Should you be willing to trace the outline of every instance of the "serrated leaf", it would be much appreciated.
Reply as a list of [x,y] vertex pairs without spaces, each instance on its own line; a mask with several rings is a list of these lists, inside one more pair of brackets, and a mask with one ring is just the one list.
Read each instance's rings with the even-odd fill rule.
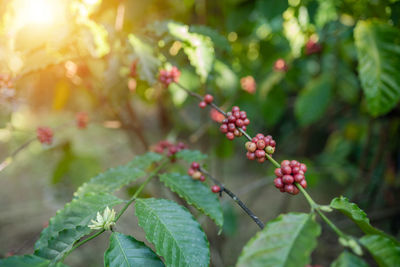
[[344,252],[340,254],[340,256],[329,266],[334,267],[367,267],[369,266],[364,260],[357,256],[349,252],[345,251]]
[[[48,259],[44,259],[40,257],[33,255],[24,255],[22,256],[15,256],[9,257],[5,259],[0,259],[0,267],[47,267],[50,265],[50,261]],[[62,263],[58,263],[54,266],[57,267],[65,267],[67,266]]]
[[370,223],[369,219],[364,211],[358,207],[355,203],[351,203],[346,197],[341,196],[333,199],[330,204],[331,207],[339,211],[348,217],[357,224],[360,229],[366,234],[381,235],[391,239],[399,245],[399,242],[382,231],[373,227]]
[[304,266],[310,262],[310,256],[317,243],[317,238],[321,232],[319,224],[315,222],[314,215],[301,213],[289,213],[280,216],[268,223],[263,230],[257,233],[245,246],[239,258],[236,266],[241,267],[284,267],[292,267]]
[[174,192],[178,194],[182,198],[186,200],[188,204],[192,205],[200,211],[210,217],[218,226],[223,227],[223,214],[221,205],[217,196],[203,183],[199,181],[193,180],[189,175],[183,175],[179,173],[165,173],[160,176],[160,180],[168,187]]
[[132,46],[139,61],[138,71],[140,78],[152,84],[156,82],[156,78],[159,65],[160,67],[160,62],[154,54],[153,48],[148,44],[144,42],[133,34],[129,34],[128,38],[130,43]]
[[231,47],[229,42],[226,38],[226,37],[222,35],[214,29],[203,25],[194,25],[190,26],[190,32],[201,34],[210,37],[216,48],[223,49],[221,50],[227,51],[231,51]]
[[183,149],[185,150],[182,150],[177,153],[176,154],[176,158],[182,160],[187,161],[185,162],[191,163],[195,161],[198,162],[203,160],[207,158],[207,155],[200,152],[201,151],[195,150]]
[[209,266],[210,260],[209,243],[203,231],[198,223],[188,211],[183,207],[170,200],[149,198],[151,199],[137,199],[135,203],[135,213],[138,218],[139,224],[144,230],[148,241],[154,244],[157,254],[165,258],[166,266],[176,267],[181,266],[192,266],[194,267]]
[[158,67],[160,66],[160,62],[154,54],[153,48],[148,44],[144,42],[133,34],[129,34],[128,39],[134,50],[136,55],[139,60],[138,71],[141,79],[146,81],[151,84],[155,83],[157,75]]
[[38,241],[35,244],[35,255],[37,255],[49,259],[58,259],[68,251],[75,242],[92,231],[88,226],[89,222],[96,217],[97,212],[103,211],[107,206],[112,207],[123,202],[122,200],[112,195],[101,193],[90,193],[80,198],[76,199],[65,205],[65,207],[57,212],[56,216],[50,219],[48,227],[43,230]]
[[163,158],[160,154],[149,152],[140,156],[136,156],[133,161],[125,165],[110,169],[105,172],[100,174],[81,186],[74,194],[75,197],[81,197],[90,192],[94,192],[111,193],[120,188],[138,179],[146,174],[145,170],[150,167],[154,163],[159,161]]
[[183,50],[188,57],[191,65],[195,68],[196,72],[201,78],[202,82],[206,81],[206,80],[213,66],[214,58],[214,51],[213,44],[210,38],[206,36],[200,34],[194,33],[189,32],[189,27],[186,25],[174,22],[169,22],[168,27],[169,33],[174,37],[183,42]]
[[152,250],[143,243],[130,236],[125,235],[114,231],[110,238],[110,243],[109,247],[105,253],[104,258],[104,267],[133,267],[137,266],[160,267],[165,265]]
[[374,258],[378,264],[382,267],[400,267],[400,247],[394,241],[387,237],[380,235],[367,235],[360,238],[360,243],[367,248]]
[[305,126],[315,122],[321,118],[326,110],[329,104],[331,98],[332,84],[330,77],[324,75],[317,78],[318,79],[311,80],[301,92],[297,98],[295,104],[295,114],[299,122],[303,126]]
[[386,23],[374,20],[372,21],[359,21],[356,26],[354,32],[355,41],[359,63],[358,68],[362,86],[365,94],[368,110],[371,115],[376,116],[382,115],[388,112],[397,105],[400,99],[400,76],[397,74],[400,67],[400,30]]

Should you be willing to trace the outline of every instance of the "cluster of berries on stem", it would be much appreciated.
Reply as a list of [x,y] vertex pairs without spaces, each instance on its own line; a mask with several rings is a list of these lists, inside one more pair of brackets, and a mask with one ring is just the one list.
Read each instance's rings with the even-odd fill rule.
[[274,180],[275,187],[279,189],[282,192],[286,192],[293,195],[297,195],[299,193],[299,189],[297,188],[295,183],[298,183],[301,187],[305,188],[307,187],[307,183],[305,179],[305,172],[308,170],[306,165],[295,160],[289,161],[290,160],[285,160],[281,162],[281,167],[275,169],[275,175],[277,176]]
[[37,139],[38,139],[40,143],[44,144],[51,145],[53,141],[53,131],[51,128],[47,127],[38,127],[37,130]]
[[170,70],[164,69],[160,70],[159,75],[159,80],[164,87],[167,88],[171,83],[176,82],[174,83],[178,82],[179,78],[181,74],[177,67],[173,66]]
[[245,146],[247,150],[247,151],[246,155],[249,160],[253,160],[257,159],[257,161],[261,163],[265,161],[266,159],[266,154],[272,155],[275,151],[276,142],[275,141],[270,135],[264,136],[263,134],[259,133],[248,142],[246,142]]
[[172,161],[176,160],[175,159],[175,154],[180,151],[187,148],[186,144],[182,143],[184,142],[179,142],[176,144],[174,144],[166,140],[162,140],[154,146],[152,150],[157,153],[161,154],[165,154],[165,152],[167,156],[171,158]]
[[200,164],[197,162],[192,162],[190,168],[188,170],[188,175],[189,175],[195,180],[201,180],[199,181],[204,182],[206,179],[204,175],[200,170]]
[[222,122],[220,129],[221,132],[224,133],[229,140],[232,140],[236,137],[234,136],[238,137],[242,136],[242,132],[239,129],[246,131],[247,127],[250,123],[250,121],[247,117],[247,115],[245,111],[240,111],[240,108],[237,106],[233,106],[231,112],[226,112],[226,117]]
[[209,104],[211,104],[213,102],[214,98],[212,95],[208,94],[206,94],[203,99],[199,104],[199,107],[203,109]]

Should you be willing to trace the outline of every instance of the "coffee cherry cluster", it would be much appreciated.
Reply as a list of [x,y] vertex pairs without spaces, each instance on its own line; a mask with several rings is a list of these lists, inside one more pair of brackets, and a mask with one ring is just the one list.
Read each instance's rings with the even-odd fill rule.
[[154,146],[152,150],[157,153],[161,154],[165,154],[173,160],[176,153],[182,150],[187,148],[187,147],[183,142],[179,142],[176,144],[174,144],[166,140],[162,140]]
[[264,136],[263,134],[259,133],[248,142],[246,142],[245,146],[248,152],[247,151],[246,155],[249,160],[253,160],[257,159],[257,161],[261,163],[265,161],[266,159],[266,153],[270,155],[272,155],[275,151],[276,142],[275,141],[270,135]]
[[37,130],[37,139],[38,139],[40,143],[44,144],[51,145],[53,140],[53,132],[51,128],[47,127],[38,127]]
[[170,70],[162,69],[159,73],[159,80],[164,86],[166,88],[173,82],[178,82],[179,78],[181,74],[177,67],[173,66]]
[[209,104],[211,104],[213,102],[214,98],[212,95],[208,94],[206,94],[203,99],[199,104],[199,107],[203,109]]
[[295,160],[289,161],[290,160],[285,160],[281,162],[281,167],[275,169],[275,175],[277,176],[274,180],[275,187],[279,189],[282,192],[286,192],[290,194],[295,195],[299,193],[299,190],[294,183],[298,183],[301,187],[305,188],[307,187],[307,183],[305,179],[305,173],[307,169],[306,165]]
[[227,112],[226,117],[222,122],[220,129],[221,132],[224,133],[229,140],[232,140],[236,137],[234,136],[238,137],[242,136],[242,134],[239,130],[239,128],[245,131],[250,122],[245,111],[240,111],[240,107],[234,106],[231,112]]
[[188,175],[189,175],[195,180],[201,180],[199,181],[204,182],[206,179],[204,175],[200,170],[200,164],[196,162],[192,162],[190,168],[188,170]]
[[89,117],[87,113],[85,112],[78,112],[76,115],[76,123],[78,128],[80,129],[84,129],[86,128],[89,121]]

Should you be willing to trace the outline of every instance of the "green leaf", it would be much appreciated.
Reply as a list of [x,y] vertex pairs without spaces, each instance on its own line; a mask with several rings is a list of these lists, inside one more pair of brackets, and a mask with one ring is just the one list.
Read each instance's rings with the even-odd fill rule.
[[365,235],[360,240],[361,244],[365,246],[369,251],[372,255],[378,264],[382,267],[400,267],[400,246],[395,242],[389,238],[381,235]]
[[148,266],[150,267],[163,266],[165,265],[163,263],[153,251],[143,243],[130,236],[125,235],[117,232],[114,232],[110,237],[110,243],[109,247],[105,253],[104,258],[104,265],[107,267],[114,267],[112,266],[121,267]]
[[50,219],[48,227],[43,230],[39,239],[35,244],[35,255],[37,255],[45,258],[58,260],[70,249],[75,242],[92,231],[87,225],[96,217],[97,212],[102,212],[107,206],[112,207],[123,202],[123,201],[116,197],[108,194],[100,193],[90,193],[80,198],[72,200],[71,202],[65,205],[65,207],[57,212],[56,216]]
[[269,91],[265,99],[262,104],[263,117],[265,122],[267,126],[272,126],[276,124],[285,112],[287,99],[286,94],[282,88],[278,87],[274,87],[271,91]]
[[359,62],[358,69],[361,81],[362,87],[365,93],[368,110],[371,115],[376,116],[382,115],[388,112],[397,105],[400,99],[400,76],[397,74],[400,67],[400,30],[388,24],[373,20],[375,21],[359,21],[354,31],[354,36]]
[[207,158],[207,155],[204,154],[197,150],[193,150],[185,149],[183,150],[182,150],[177,153],[176,154],[176,158],[182,160],[187,161],[185,162],[191,163],[195,161],[198,162],[203,160]]
[[94,192],[111,193],[120,188],[138,179],[146,174],[146,169],[150,167],[154,163],[159,161],[163,158],[160,154],[149,152],[143,155],[135,157],[135,159],[129,163],[125,165],[110,169],[105,172],[100,174],[81,186],[74,194],[75,197],[80,197],[84,196],[87,192]]
[[367,267],[369,266],[364,260],[357,256],[349,252],[345,251],[329,266],[334,267]]
[[203,25],[194,25],[190,26],[190,32],[201,34],[210,37],[216,48],[218,48],[224,51],[231,51],[231,47],[230,44],[226,38],[214,29]]
[[206,80],[213,66],[214,58],[214,51],[213,44],[211,40],[208,36],[203,35],[189,32],[189,27],[186,25],[174,22],[169,22],[168,27],[169,33],[174,37],[183,42],[183,49],[185,53],[188,57],[191,65],[195,68],[196,72],[201,78],[202,82],[206,81]]
[[[25,255],[21,256],[15,256],[9,257],[5,259],[0,259],[0,267],[47,267],[50,265],[50,261],[34,255]],[[65,267],[67,266],[62,263],[58,263],[54,266],[57,267]]]
[[168,187],[174,192],[178,194],[182,198],[186,200],[188,204],[192,205],[200,211],[210,217],[218,226],[223,227],[223,217],[222,208],[218,198],[216,194],[212,193],[208,186],[203,183],[199,181],[193,180],[189,175],[183,175],[179,173],[165,173],[160,176],[160,180]]
[[331,98],[332,84],[331,78],[326,75],[324,75],[310,81],[306,86],[300,93],[296,100],[295,105],[295,114],[299,122],[303,126],[305,126],[315,122],[321,118],[322,118],[329,104]]
[[149,198],[151,199],[137,199],[135,205],[135,213],[138,218],[139,224],[144,230],[148,241],[154,244],[157,254],[163,257],[167,266],[192,266],[194,267],[209,266],[210,260],[209,243],[203,231],[198,223],[188,211],[183,207],[170,200]]
[[349,218],[355,223],[356,223],[361,230],[366,234],[377,235],[381,235],[391,239],[399,245],[399,242],[392,237],[380,230],[375,228],[371,225],[366,213],[355,204],[350,202],[346,197],[341,196],[333,199],[330,204],[331,207],[339,211]]
[[247,243],[239,257],[237,267],[265,267],[269,266],[274,267],[279,267],[283,266],[287,267],[291,266],[295,267],[304,266],[310,262],[310,256],[317,243],[317,238],[320,233],[320,226],[315,221],[313,214],[295,213],[281,215],[267,224],[263,230],[259,232]]
[[154,54],[154,52],[151,46],[132,34],[129,34],[128,38],[130,43],[132,46],[139,61],[138,70],[141,79],[145,80],[151,84],[155,84],[159,65],[160,67],[160,62]]

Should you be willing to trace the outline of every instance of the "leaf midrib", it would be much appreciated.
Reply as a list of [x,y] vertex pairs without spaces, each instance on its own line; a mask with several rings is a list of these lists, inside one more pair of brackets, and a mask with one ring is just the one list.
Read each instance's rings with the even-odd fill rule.
[[310,218],[310,216],[309,214],[306,218],[306,219],[303,223],[302,227],[299,227],[297,231],[296,232],[296,238],[292,239],[293,241],[290,247],[290,248],[286,254],[286,256],[282,266],[286,266],[287,262],[289,257],[288,257],[291,253],[294,247],[295,241],[297,240],[299,233],[300,232],[302,231]]
[[116,239],[118,243],[118,245],[120,248],[124,257],[124,258],[126,261],[129,267],[130,266],[131,266],[129,262],[126,254],[123,248],[122,247],[121,243],[119,239],[119,234],[118,236],[117,234]]
[[179,247],[179,242],[177,242],[173,235],[162,221],[155,211],[151,208],[151,206],[145,203],[146,202],[140,199],[136,199],[138,200],[135,202],[140,202],[144,205],[146,206],[146,207],[149,211],[150,212],[158,218],[158,222],[164,227],[170,236],[170,240],[171,238],[179,249],[179,252],[184,260],[185,263],[187,263],[187,261],[186,257],[184,253],[182,253],[182,249],[180,245]]

